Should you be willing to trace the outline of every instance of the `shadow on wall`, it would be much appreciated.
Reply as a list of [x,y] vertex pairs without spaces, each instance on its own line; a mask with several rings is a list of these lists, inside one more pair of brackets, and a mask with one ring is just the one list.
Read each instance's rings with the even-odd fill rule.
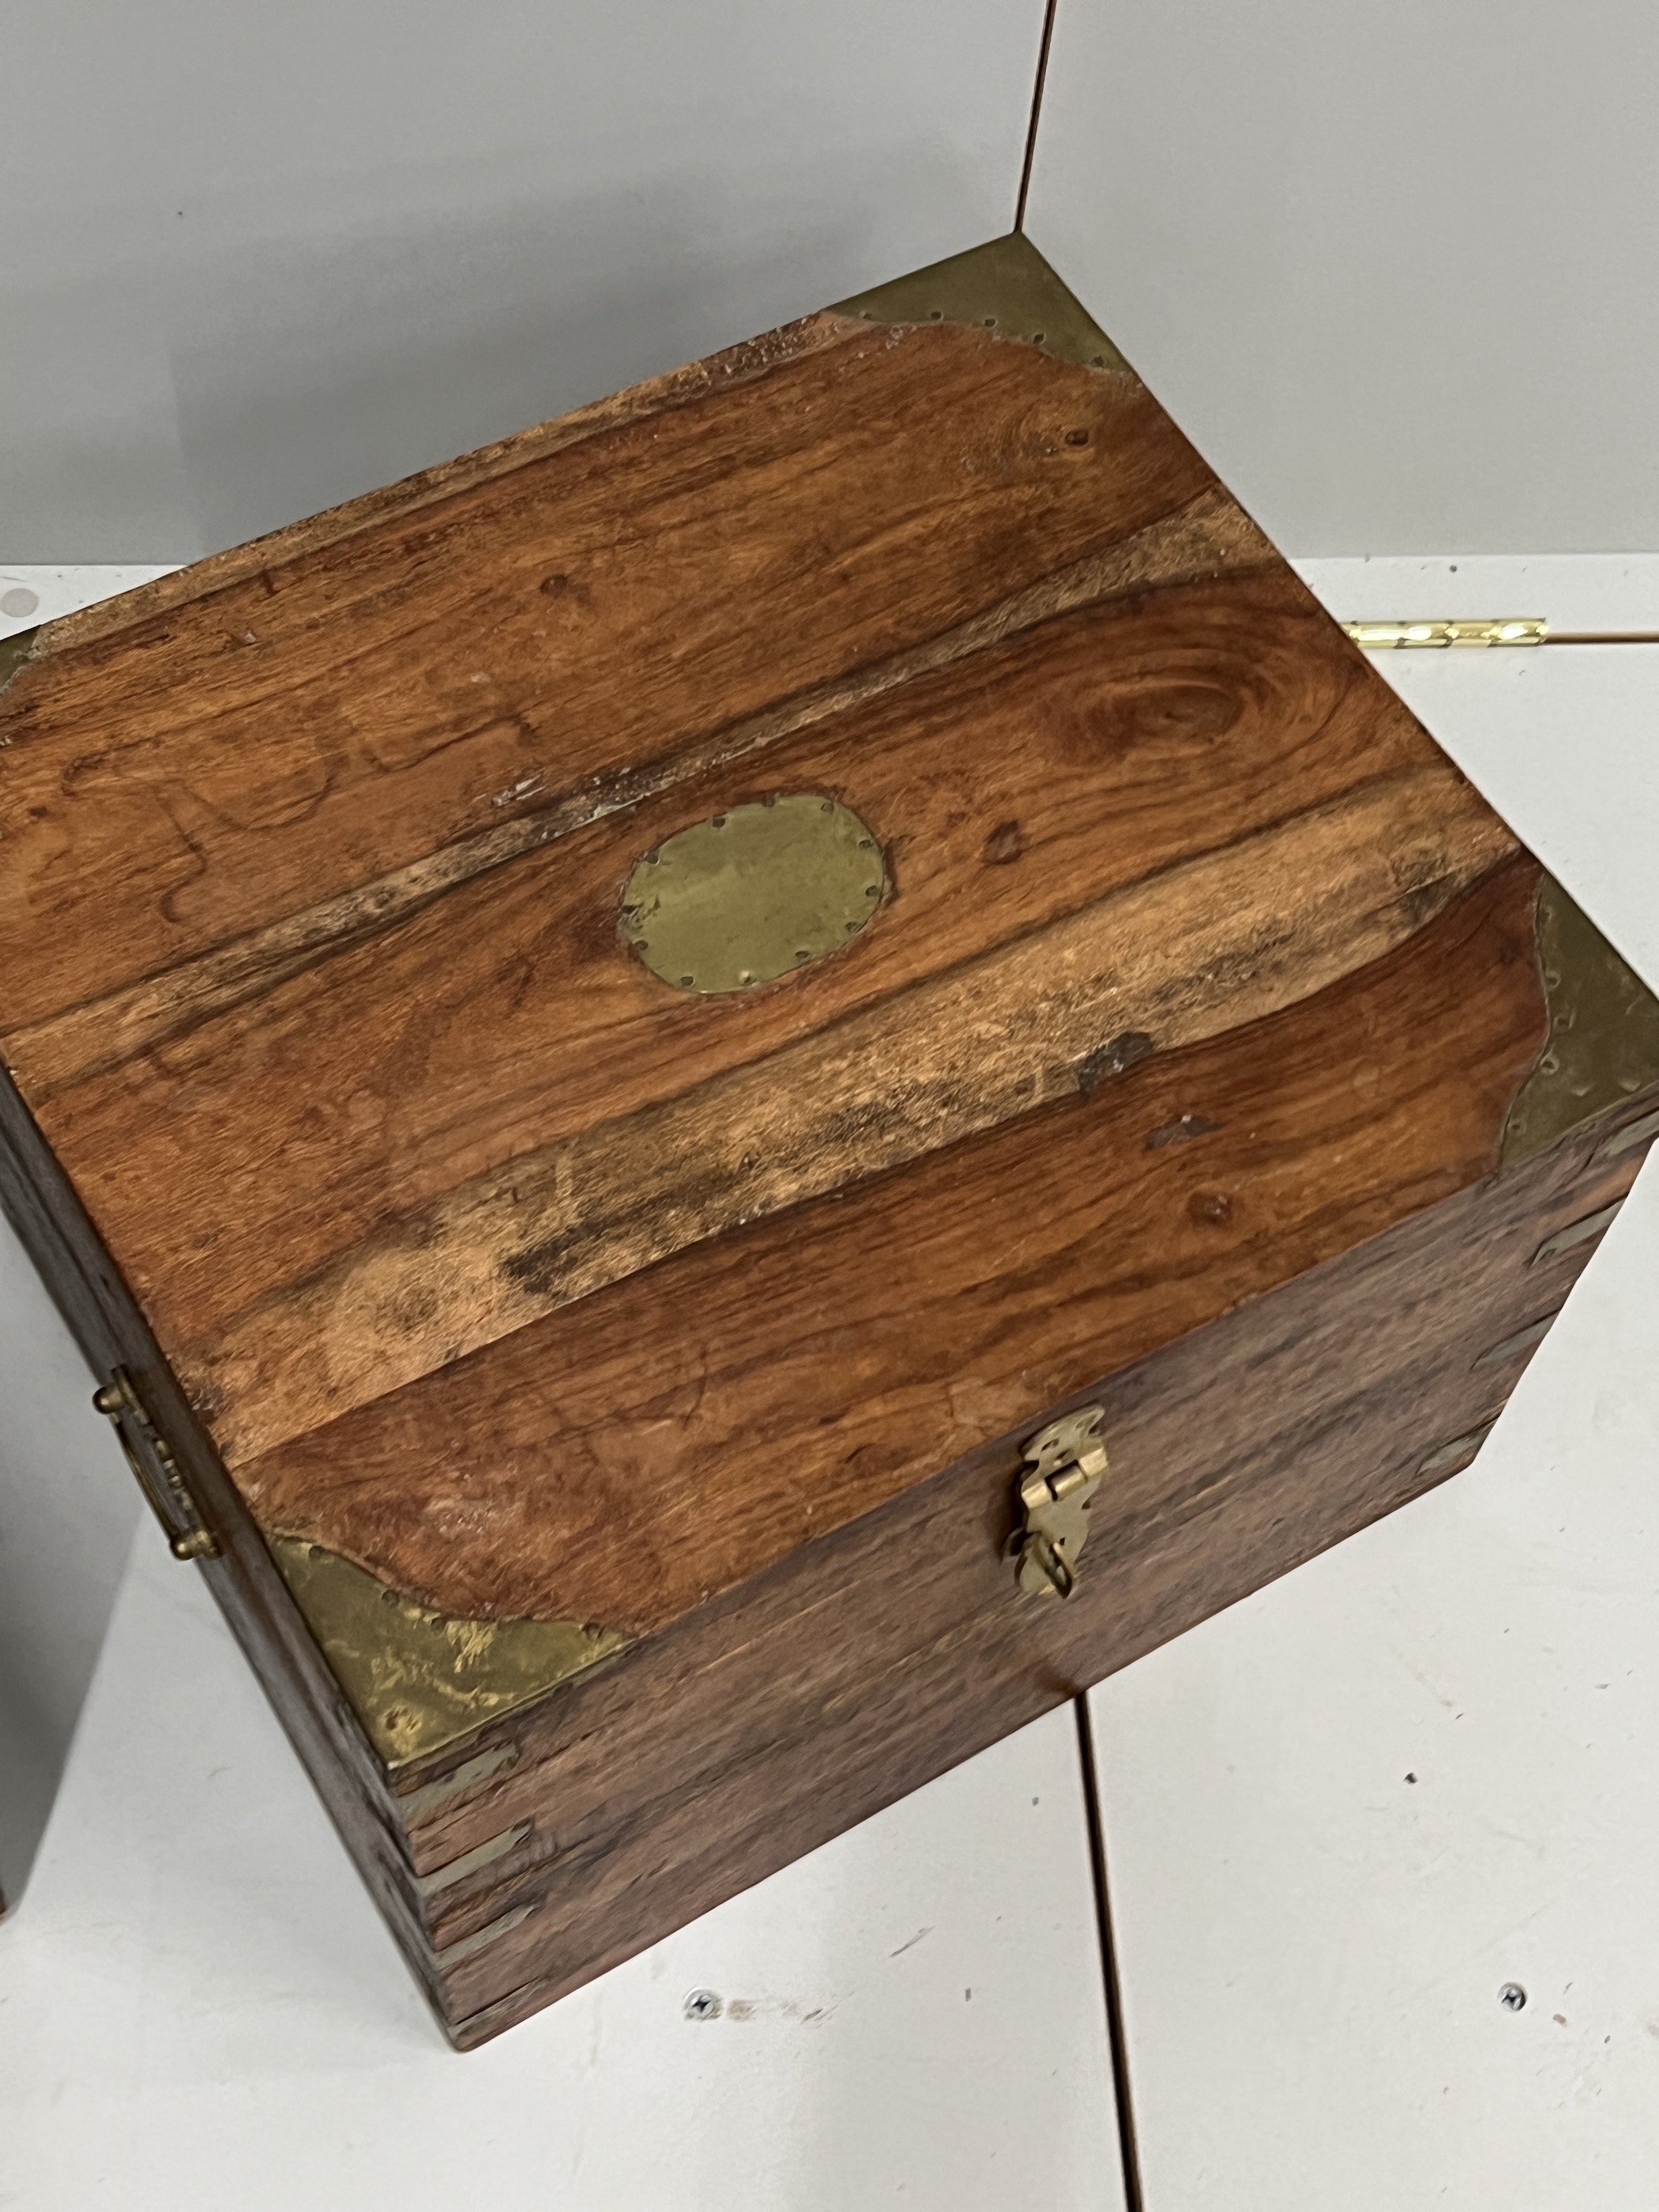
[[36,1856],[143,1507],[112,1436],[90,1404],[94,1379],[9,1225],[0,1217],[0,1893],[15,1910]]
[[235,194],[185,212],[169,233],[151,215],[113,219],[95,241],[66,240],[58,263],[80,273],[12,291],[0,371],[30,396],[15,444],[0,427],[0,499],[11,559],[187,559],[251,537],[715,349],[984,237],[1006,223],[1002,198],[951,149],[923,144],[849,149],[846,161],[779,165],[772,177],[694,171],[575,198],[485,199],[485,182],[471,166],[297,188],[274,210]]

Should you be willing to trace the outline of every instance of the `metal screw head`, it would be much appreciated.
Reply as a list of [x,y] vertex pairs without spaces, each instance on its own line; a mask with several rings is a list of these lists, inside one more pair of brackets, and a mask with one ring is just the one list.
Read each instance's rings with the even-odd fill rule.
[[1507,2009],[1516,2013],[1524,2008],[1528,2001],[1527,1993],[1523,1987],[1516,1983],[1510,1982],[1502,1986],[1498,1993],[1498,2002]]
[[689,2020],[702,2021],[719,2019],[723,2010],[722,1999],[715,1993],[708,1990],[696,1990],[685,1999],[684,2008],[684,2015]]

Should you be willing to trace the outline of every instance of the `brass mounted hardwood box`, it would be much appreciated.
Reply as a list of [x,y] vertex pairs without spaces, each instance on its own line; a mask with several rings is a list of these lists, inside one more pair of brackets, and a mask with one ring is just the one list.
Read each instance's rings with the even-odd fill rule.
[[179,1553],[207,1576],[453,2039],[473,2045],[1467,1463],[1659,1130],[1659,1008],[1340,633],[1028,245],[1007,240],[39,631],[12,653],[0,703],[0,1004],[5,1200],[104,1381],[99,1395]]

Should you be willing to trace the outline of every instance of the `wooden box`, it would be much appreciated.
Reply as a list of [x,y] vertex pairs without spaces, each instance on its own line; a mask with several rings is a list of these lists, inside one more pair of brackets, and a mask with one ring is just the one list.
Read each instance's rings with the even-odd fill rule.
[[1009,239],[40,630],[15,651],[0,706],[0,1009],[6,1202],[102,1376],[100,1397],[180,1556],[198,1560],[453,2040],[475,2044],[1467,1463],[1659,1130],[1659,1009],[1311,599],[1028,245]]

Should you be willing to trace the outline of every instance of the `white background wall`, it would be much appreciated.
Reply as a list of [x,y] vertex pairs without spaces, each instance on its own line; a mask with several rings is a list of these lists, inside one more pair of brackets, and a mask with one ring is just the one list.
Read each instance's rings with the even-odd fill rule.
[[5,115],[0,152],[0,562],[181,561],[290,520],[1005,230],[1012,224],[1042,23],[1042,0],[10,0],[3,19]]
[[1230,483],[1286,550],[1295,553],[1633,551],[1659,545],[1659,17],[1650,0],[1583,0],[1569,10],[1532,0],[1060,0],[1027,228]]
[[[466,8],[430,0],[10,0],[4,24],[6,126],[0,138],[0,561],[182,560],[300,514],[1007,228],[1014,204],[1043,0],[476,0]],[[1535,0],[1060,0],[1029,228],[1236,488],[1291,552],[1638,550],[1659,544],[1659,14],[1642,0],[1589,0],[1567,15]]]

